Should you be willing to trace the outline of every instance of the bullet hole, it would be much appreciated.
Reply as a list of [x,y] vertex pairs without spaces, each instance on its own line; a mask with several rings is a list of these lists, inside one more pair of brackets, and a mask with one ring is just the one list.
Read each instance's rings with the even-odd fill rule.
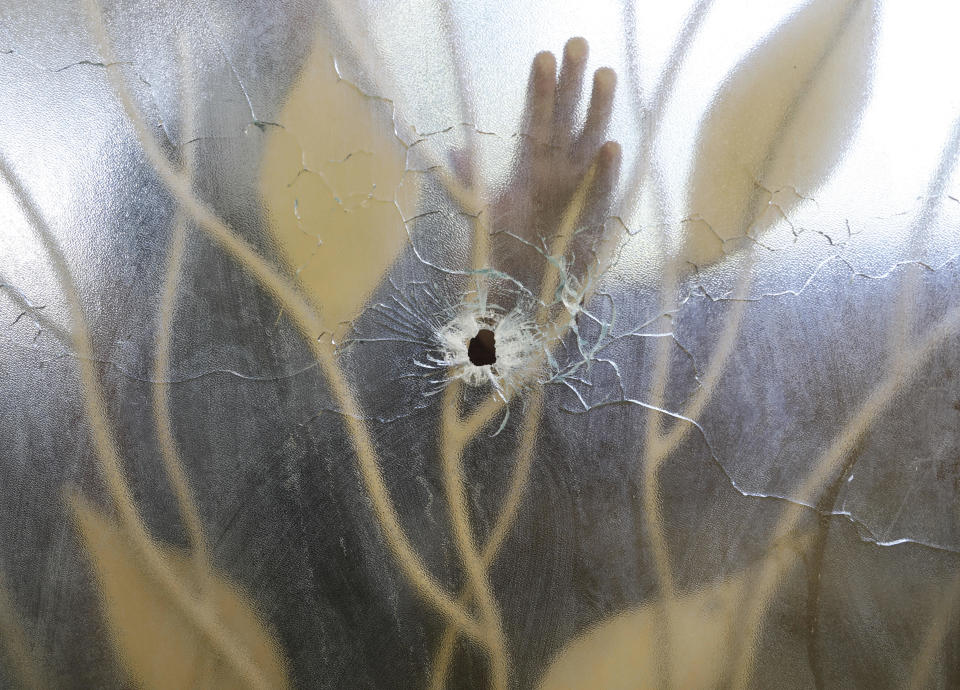
[[468,346],[468,358],[473,365],[478,366],[493,365],[496,361],[495,337],[493,331],[486,329],[480,329],[475,337],[470,339]]

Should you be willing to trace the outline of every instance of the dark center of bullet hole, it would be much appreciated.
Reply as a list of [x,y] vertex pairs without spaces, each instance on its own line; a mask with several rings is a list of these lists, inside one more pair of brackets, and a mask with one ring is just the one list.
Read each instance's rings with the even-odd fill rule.
[[495,337],[493,331],[486,329],[480,329],[476,336],[470,339],[467,352],[470,362],[476,366],[493,365],[496,361]]

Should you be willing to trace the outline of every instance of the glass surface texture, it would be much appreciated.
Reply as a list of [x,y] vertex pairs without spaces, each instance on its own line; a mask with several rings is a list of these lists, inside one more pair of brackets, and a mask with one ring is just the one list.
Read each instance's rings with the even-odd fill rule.
[[956,3],[841,0],[550,3],[544,2],[51,2],[4,0],[0,14],[0,687],[944,688],[960,686],[960,91],[956,76]]

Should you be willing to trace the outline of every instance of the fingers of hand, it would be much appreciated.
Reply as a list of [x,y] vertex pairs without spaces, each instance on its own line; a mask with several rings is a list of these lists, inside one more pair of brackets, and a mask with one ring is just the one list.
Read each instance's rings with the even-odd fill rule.
[[604,67],[597,70],[594,75],[593,86],[589,108],[583,130],[576,145],[577,154],[582,158],[590,158],[604,139],[611,115],[616,87],[616,72],[610,68]]
[[584,73],[589,52],[587,41],[580,37],[570,38],[565,47],[562,66],[558,80],[554,112],[553,144],[563,150],[568,148],[573,137],[574,123],[582,91]]
[[550,128],[552,125],[556,83],[556,59],[552,53],[545,51],[540,53],[535,57],[531,68],[530,81],[528,92],[528,136],[535,143],[544,143],[549,141]]
[[579,102],[582,94],[585,69],[589,52],[588,42],[581,37],[570,38],[565,46],[563,60],[558,81],[556,59],[549,51],[540,52],[534,59],[531,69],[527,106],[528,148],[545,152],[547,148],[556,153],[570,155],[581,163],[589,162],[603,141],[610,120],[616,87],[616,73],[610,68],[604,67],[597,70],[594,75],[591,97],[584,126],[578,137],[575,133],[575,123]]
[[585,220],[588,223],[602,222],[609,210],[610,202],[618,183],[621,161],[621,147],[616,141],[607,141],[599,149],[596,155],[597,167],[592,189],[589,195],[590,203],[586,209]]

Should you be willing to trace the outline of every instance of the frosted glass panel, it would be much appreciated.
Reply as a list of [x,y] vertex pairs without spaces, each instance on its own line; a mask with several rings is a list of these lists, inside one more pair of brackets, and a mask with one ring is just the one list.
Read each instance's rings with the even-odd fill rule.
[[960,435],[960,95],[955,72],[959,5],[855,0],[542,3],[538,2],[35,2],[9,0],[0,11],[0,666],[2,687],[609,688],[944,688],[960,686]]

